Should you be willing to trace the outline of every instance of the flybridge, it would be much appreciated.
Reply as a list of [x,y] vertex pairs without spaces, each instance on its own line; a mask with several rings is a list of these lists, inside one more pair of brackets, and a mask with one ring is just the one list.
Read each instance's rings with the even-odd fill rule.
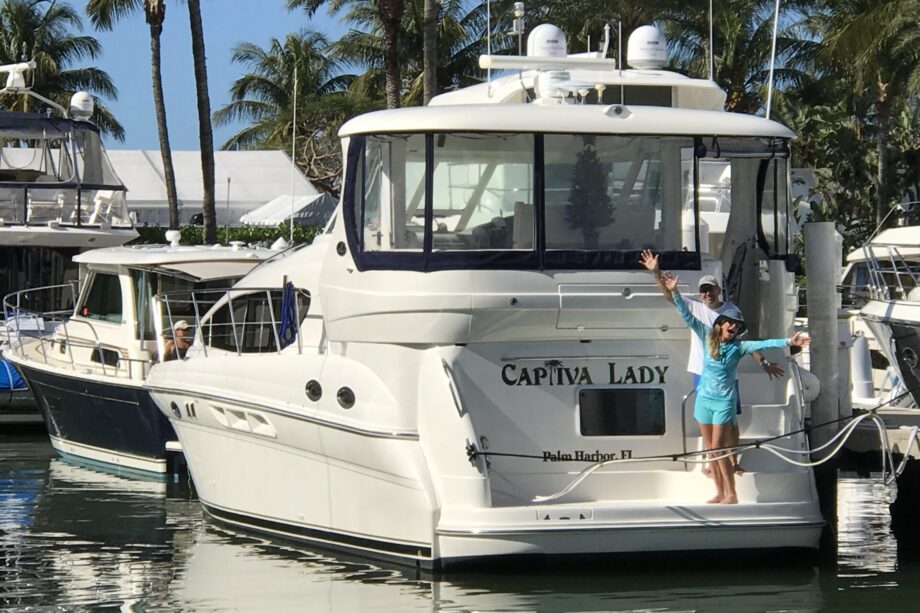
[[565,35],[555,26],[543,24],[532,31],[528,38],[526,56],[485,55],[480,57],[480,67],[490,70],[515,70],[514,74],[504,74],[485,83],[435,97],[429,105],[472,104],[499,104],[530,103],[546,105],[580,104],[633,105],[723,111],[727,94],[710,79],[693,79],[664,69],[667,43],[659,31],[650,25],[639,28],[630,36],[628,47],[630,69],[625,69],[613,59],[605,57],[607,42],[602,51],[571,55],[567,53]]

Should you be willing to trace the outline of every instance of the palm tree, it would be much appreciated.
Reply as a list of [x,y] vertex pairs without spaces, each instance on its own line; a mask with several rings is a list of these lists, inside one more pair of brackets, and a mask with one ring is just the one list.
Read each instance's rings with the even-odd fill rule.
[[124,17],[142,10],[150,28],[151,74],[155,114],[169,210],[169,229],[176,230],[179,226],[179,215],[174,166],[172,162],[163,90],[161,66],[161,36],[166,10],[165,0],[89,0],[86,9],[94,26],[98,29],[107,30],[113,29],[115,22]]
[[423,104],[427,105],[437,93],[437,35],[440,7],[440,0],[424,0],[423,52],[423,81],[424,85]]
[[[72,64],[87,58],[95,59],[101,50],[98,41],[92,37],[73,34],[73,30],[82,30],[82,20],[71,6],[47,0],[4,0],[0,5],[0,65],[32,59],[38,64],[33,74],[33,90],[68,109],[71,95],[81,90],[93,93],[96,104],[93,120],[102,132],[118,140],[124,140],[124,129],[98,99],[99,95],[117,99],[117,90],[106,72],[94,67],[71,68]],[[0,103],[1,108],[29,111],[36,101],[28,96],[1,96]]]
[[196,91],[199,125],[200,152],[201,156],[203,187],[202,211],[203,215],[203,243],[212,244],[217,242],[216,226],[214,150],[207,76],[203,28],[199,0],[188,0]]
[[[763,108],[766,97],[774,19],[772,0],[729,0],[721,2],[721,10],[715,13],[713,22],[714,36],[713,78],[727,93],[726,110],[747,113],[755,113]],[[710,51],[708,13],[697,11],[676,11],[666,30],[672,32],[673,62],[676,68],[692,76],[701,78],[708,75]],[[774,79],[776,86],[802,86],[812,78],[805,68],[805,59],[814,49],[815,43],[803,34],[795,19],[786,19],[793,22],[777,32],[777,66]],[[793,3],[786,2],[787,11],[794,10]]]
[[400,104],[400,94],[401,90],[399,52],[399,39],[400,27],[405,5],[404,0],[376,0],[372,2],[368,0],[331,0],[327,3],[323,0],[287,0],[286,5],[289,11],[298,8],[303,8],[308,16],[312,16],[322,4],[329,4],[329,11],[334,14],[340,10],[347,4],[373,7],[382,27],[384,42],[383,54],[386,79],[385,84],[387,108],[398,108]]
[[917,27],[917,15],[920,10],[920,0],[825,0],[823,13],[824,59],[852,77],[857,87],[872,92],[874,96],[877,133],[876,220],[879,224],[891,206],[889,190],[890,135],[893,117],[900,113],[909,100],[920,91],[920,31]]
[[[486,51],[484,34],[486,22],[484,5],[473,6],[468,12],[463,0],[444,0],[438,22],[437,81],[445,91],[474,84],[482,80],[483,72],[478,65],[478,56]],[[333,52],[351,63],[365,68],[365,72],[353,81],[350,88],[353,93],[360,93],[370,98],[384,87],[383,52],[386,43],[376,11],[369,5],[356,3],[350,7],[343,20],[355,26],[330,46]],[[408,0],[402,18],[400,43],[398,50],[403,79],[401,104],[414,105],[423,103],[424,89],[424,59],[419,57],[418,50],[423,44],[424,16],[424,0]]]
[[237,79],[230,88],[232,101],[214,113],[215,124],[225,125],[238,121],[248,121],[248,125],[224,142],[222,148],[247,148],[291,150],[295,101],[297,105],[297,137],[295,161],[312,181],[328,191],[336,192],[341,168],[341,156],[337,133],[340,126],[349,116],[366,109],[361,99],[346,92],[353,76],[340,74],[340,63],[330,51],[326,37],[314,32],[303,31],[287,36],[283,42],[273,38],[265,49],[251,43],[241,43],[233,51],[233,61],[247,66],[247,72]]

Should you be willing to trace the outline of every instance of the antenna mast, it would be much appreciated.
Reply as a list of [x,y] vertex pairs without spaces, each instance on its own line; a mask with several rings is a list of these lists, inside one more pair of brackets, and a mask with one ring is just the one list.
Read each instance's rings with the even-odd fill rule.
[[298,78],[297,67],[295,63],[294,72],[294,94],[293,109],[292,132],[292,147],[291,160],[292,164],[291,171],[291,212],[289,228],[290,245],[294,244],[294,227],[295,205],[294,193],[295,185],[296,155],[297,108],[298,88]]
[[778,21],[780,6],[780,0],[775,0],[775,9],[773,29],[772,44],[770,62],[768,87],[765,116],[768,120],[770,118],[771,110],[772,95],[774,71],[777,40]]

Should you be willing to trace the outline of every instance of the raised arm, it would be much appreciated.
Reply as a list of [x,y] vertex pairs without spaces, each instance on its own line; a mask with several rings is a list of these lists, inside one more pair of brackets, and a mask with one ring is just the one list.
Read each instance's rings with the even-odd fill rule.
[[798,332],[791,337],[754,341],[739,341],[739,347],[744,354],[748,354],[763,349],[790,346],[804,347],[810,345],[810,339],[809,335],[803,332]]
[[678,312],[692,331],[705,341],[706,337],[711,329],[694,316],[687,307],[679,291],[678,286],[679,278],[667,272],[661,274],[660,285],[670,293],[672,301]]
[[670,301],[672,301],[672,291],[667,288],[663,281],[662,273],[659,267],[658,256],[654,255],[651,250],[646,249],[641,252],[640,259],[640,263],[653,274],[664,296]]

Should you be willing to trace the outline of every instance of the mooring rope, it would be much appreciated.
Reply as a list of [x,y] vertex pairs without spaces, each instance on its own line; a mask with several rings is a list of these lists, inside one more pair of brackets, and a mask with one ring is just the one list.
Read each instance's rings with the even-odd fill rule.
[[[889,486],[904,470],[909,453],[915,442],[920,446],[919,427],[912,427],[907,448],[899,466],[895,469],[886,427],[883,420],[877,415],[877,410],[900,400],[920,387],[903,392],[861,414],[847,416],[736,446],[722,447],[705,450],[629,458],[617,458],[601,461],[574,458],[558,460],[564,462],[588,462],[592,464],[579,472],[567,486],[554,494],[533,497],[533,502],[547,502],[566,495],[593,473],[607,465],[668,461],[701,464],[708,464],[753,449],[764,449],[787,463],[802,467],[814,467],[829,461],[842,449],[859,424],[866,420],[872,421],[879,431],[882,460],[882,481]],[[849,422],[828,441],[815,449],[807,450],[797,450],[769,444],[774,441],[844,422]],[[467,454],[472,462],[478,457],[509,457],[545,460],[544,455],[481,451],[472,443],[467,444]],[[817,460],[805,462],[797,461],[783,454],[812,455],[834,446],[832,450],[825,456]],[[893,469],[889,477],[888,466]],[[699,456],[708,456],[701,459],[694,459]]]

